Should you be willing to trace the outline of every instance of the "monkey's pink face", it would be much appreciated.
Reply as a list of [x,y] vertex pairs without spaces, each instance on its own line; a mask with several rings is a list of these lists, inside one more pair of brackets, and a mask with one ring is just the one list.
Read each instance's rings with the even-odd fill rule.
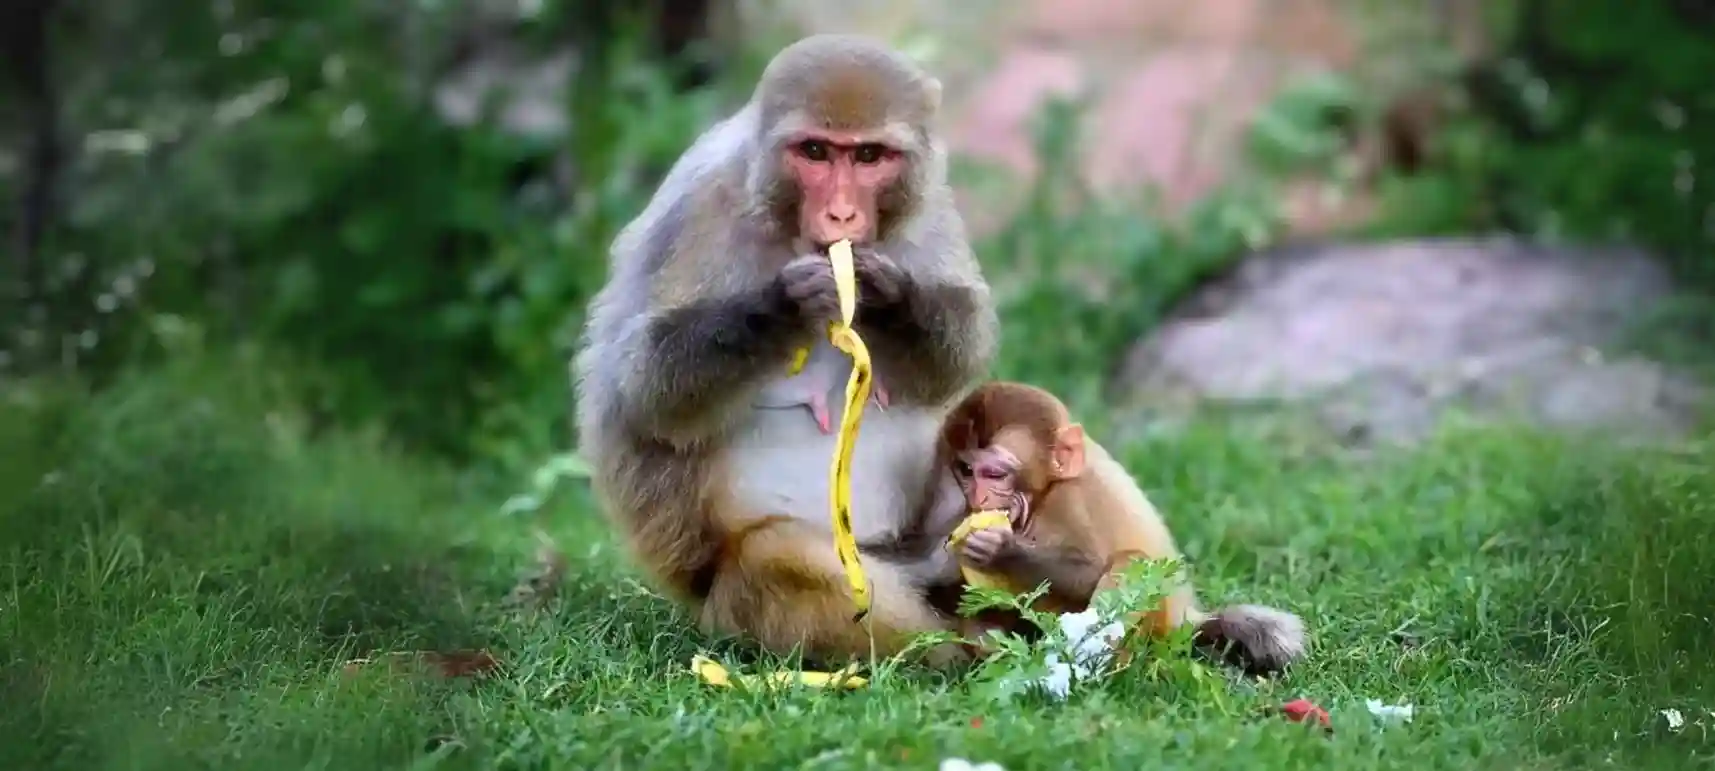
[[1020,460],[1004,447],[992,446],[960,453],[954,463],[954,473],[972,511],[1003,509],[1009,511],[1015,521],[1021,518],[1028,503],[1018,483]]
[[846,238],[859,245],[873,239],[877,231],[878,205],[882,192],[898,179],[904,168],[905,156],[894,148],[859,135],[830,132],[807,134],[787,148],[787,166],[802,190],[800,229],[803,235],[822,247]]

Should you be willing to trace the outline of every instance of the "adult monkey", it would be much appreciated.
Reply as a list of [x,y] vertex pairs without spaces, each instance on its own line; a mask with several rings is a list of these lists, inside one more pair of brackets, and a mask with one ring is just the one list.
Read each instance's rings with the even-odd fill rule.
[[[608,282],[592,300],[583,344],[573,363],[581,446],[594,465],[593,485],[606,514],[623,532],[633,557],[712,631],[745,634],[777,653],[799,647],[808,659],[832,660],[870,653],[895,653],[916,633],[954,627],[924,599],[926,586],[957,580],[957,566],[940,543],[965,512],[957,484],[936,457],[938,430],[947,411],[984,374],[997,348],[998,318],[945,180],[947,159],[933,127],[940,101],[940,83],[904,56],[864,37],[825,35],[799,40],[770,61],[747,105],[700,136],[670,170],[646,209],[619,234],[612,247]],[[830,535],[828,468],[837,437],[820,429],[806,409],[816,394],[843,388],[851,362],[824,339],[839,306],[825,247],[843,238],[852,241],[860,295],[854,326],[867,343],[887,404],[866,414],[852,459],[852,521],[872,590],[872,610],[860,623]],[[787,376],[795,350],[816,346],[798,377]],[[929,651],[934,663],[961,659],[963,650],[949,644]],[[843,414],[843,398],[832,398],[833,422]]]

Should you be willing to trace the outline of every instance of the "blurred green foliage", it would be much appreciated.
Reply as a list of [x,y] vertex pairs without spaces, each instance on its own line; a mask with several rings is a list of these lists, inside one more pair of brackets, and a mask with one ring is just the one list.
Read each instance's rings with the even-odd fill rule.
[[1629,241],[1659,250],[1690,285],[1715,289],[1715,189],[1703,174],[1715,152],[1715,73],[1715,4],[1694,0],[1581,0],[1575,3],[1523,0],[1504,4],[1500,53],[1466,76],[1468,111],[1436,137],[1437,166],[1426,174],[1388,180],[1383,230],[1452,232],[1497,229],[1548,239]]
[[[646,3],[631,13],[577,0],[495,5],[463,0],[401,4],[225,1],[158,11],[135,0],[58,4],[49,57],[60,134],[68,152],[58,177],[59,212],[38,257],[26,302],[6,304],[0,323],[0,368],[67,368],[99,381],[158,354],[165,327],[219,341],[260,343],[312,388],[311,423],[367,429],[414,447],[519,469],[569,446],[567,359],[585,303],[602,281],[610,239],[644,204],[656,179],[703,126],[743,97],[761,57],[738,50],[713,82],[697,83],[645,41],[654,21]],[[1514,32],[1467,115],[1439,135],[1435,166],[1420,174],[1385,179],[1381,232],[1455,232],[1499,228],[1547,236],[1633,238],[1671,253],[1689,278],[1715,287],[1715,263],[1705,255],[1715,224],[1715,186],[1698,183],[1698,164],[1715,142],[1710,27],[1682,2],[1595,0],[1576,4],[1515,3]],[[1094,195],[1074,171],[1076,104],[1054,104],[1037,127],[1042,173],[1015,219],[978,245],[1010,320],[996,376],[1033,379],[1084,406],[1100,401],[1102,374],[1187,290],[1280,232],[1268,185],[1242,178],[1173,220],[1137,215],[1149,202]],[[575,66],[551,105],[564,117],[564,132],[519,132],[498,116],[502,103],[472,124],[449,120],[437,106],[437,89],[497,49],[525,61],[575,49]],[[1305,82],[1258,119],[1249,148],[1262,174],[1286,174],[1339,157],[1340,135],[1319,122],[1363,109],[1363,94],[1335,78]],[[0,113],[0,197],[14,201],[28,193],[30,112]],[[16,230],[21,208],[6,207],[0,225]],[[22,260],[9,260],[8,279],[27,278]]]
[[[317,405],[328,423],[377,423],[411,444],[456,454],[539,453],[564,440],[565,354],[584,301],[605,273],[605,245],[648,196],[652,182],[712,112],[712,91],[674,93],[677,72],[639,44],[646,20],[609,12],[606,29],[564,31],[570,10],[548,2],[532,16],[483,22],[472,3],[220,3],[185,6],[170,14],[145,14],[143,4],[117,2],[89,8],[60,42],[61,121],[82,146],[62,175],[64,212],[43,251],[44,278],[16,314],[6,359],[21,365],[57,363],[98,375],[151,352],[145,319],[169,314],[224,340],[260,340],[292,354],[319,389]],[[491,118],[459,126],[435,109],[435,88],[498,28],[538,54],[578,43],[577,67],[556,101],[566,112],[564,135],[527,135]],[[16,172],[0,179],[12,199],[27,181]]]
[[[471,2],[408,5],[223,3],[149,17],[139,4],[118,3],[87,14],[60,43],[61,121],[82,144],[63,176],[65,210],[42,253],[47,272],[3,346],[14,367],[59,365],[99,379],[159,354],[162,324],[218,342],[259,342],[311,386],[314,424],[365,427],[412,446],[516,469],[568,446],[566,358],[581,322],[582,305],[603,280],[608,242],[648,199],[653,184],[700,129],[744,97],[761,59],[736,51],[722,79],[686,87],[682,69],[644,44],[650,18],[609,14],[607,37],[577,25],[579,3],[547,3],[527,17],[485,22]],[[1181,227],[1138,216],[1136,201],[1100,201],[1072,172],[1074,105],[1062,105],[1045,116],[1038,136],[1047,169],[1018,219],[980,248],[996,274],[1023,278],[1006,297],[1006,314],[1032,323],[1009,325],[1003,376],[1037,375],[1076,402],[1099,397],[1098,373],[1203,270],[1237,254],[1269,228],[1268,209],[1257,196],[1217,195]],[[509,130],[495,112],[469,126],[450,121],[436,106],[436,89],[494,37],[539,56],[575,46],[577,64],[554,104],[564,111],[565,133],[534,135]],[[16,172],[0,177],[9,198],[19,195],[28,178]],[[1090,266],[1100,266],[1110,291],[1091,294]],[[68,62],[93,49],[104,53],[75,67]],[[1086,334],[1068,345],[1063,332],[1073,325]]]

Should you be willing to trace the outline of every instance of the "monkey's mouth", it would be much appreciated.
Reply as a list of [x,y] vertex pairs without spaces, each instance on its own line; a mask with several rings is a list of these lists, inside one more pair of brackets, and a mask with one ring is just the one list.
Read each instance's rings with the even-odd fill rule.
[[841,238],[828,240],[812,237],[807,237],[809,246],[816,254],[827,255],[832,245],[841,241],[848,241],[853,248],[868,246],[873,238],[866,232]]

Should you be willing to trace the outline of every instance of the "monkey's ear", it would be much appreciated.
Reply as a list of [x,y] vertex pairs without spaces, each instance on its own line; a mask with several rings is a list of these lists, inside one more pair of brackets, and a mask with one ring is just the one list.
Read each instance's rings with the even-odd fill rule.
[[1055,480],[1073,479],[1083,474],[1085,466],[1085,434],[1081,424],[1074,423],[1061,428],[1057,431],[1051,454]]
[[932,76],[925,79],[924,90],[926,113],[933,114],[938,112],[941,106],[943,88],[939,79]]
[[972,420],[968,418],[954,418],[949,421],[943,433],[943,437],[952,450],[959,452],[975,449],[975,428]]

